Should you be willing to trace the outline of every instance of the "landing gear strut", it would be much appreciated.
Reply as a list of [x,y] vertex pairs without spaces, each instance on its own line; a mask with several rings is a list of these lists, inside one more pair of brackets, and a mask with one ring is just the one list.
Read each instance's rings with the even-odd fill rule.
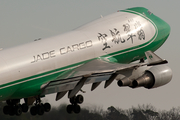
[[69,114],[73,113],[73,112],[77,114],[80,113],[81,109],[81,107],[77,104],[79,104],[83,103],[84,99],[82,95],[79,95],[75,96],[71,98],[70,97],[70,102],[71,104],[67,106],[67,111]]

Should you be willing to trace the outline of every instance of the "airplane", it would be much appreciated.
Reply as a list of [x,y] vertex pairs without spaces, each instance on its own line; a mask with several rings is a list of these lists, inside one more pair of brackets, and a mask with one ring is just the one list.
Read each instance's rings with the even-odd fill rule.
[[[23,113],[30,111],[31,115],[42,115],[46,112],[50,112],[51,106],[49,103],[44,103],[40,100],[48,94],[57,93],[56,98],[56,102],[67,94],[67,96],[71,103],[67,107],[67,113],[79,113],[81,109],[80,105],[84,100],[83,96],[77,92],[83,91],[82,88],[85,84],[92,84],[91,91],[95,90],[102,82],[105,82],[104,88],[106,88],[116,79],[119,87],[127,86],[133,88],[144,87],[148,89],[156,88],[164,85],[170,82],[172,78],[172,72],[171,68],[167,66],[168,61],[159,57],[159,56],[154,53],[158,48],[160,48],[167,39],[170,33],[170,27],[166,22],[155,15],[147,9],[142,7],[136,7],[123,10],[119,10],[114,13],[100,18],[67,33],[44,39],[40,39],[29,43],[11,48],[0,50],[0,101],[6,101],[7,105],[3,107],[4,114],[13,116],[14,115],[20,116]],[[24,100],[23,104],[20,103]]]

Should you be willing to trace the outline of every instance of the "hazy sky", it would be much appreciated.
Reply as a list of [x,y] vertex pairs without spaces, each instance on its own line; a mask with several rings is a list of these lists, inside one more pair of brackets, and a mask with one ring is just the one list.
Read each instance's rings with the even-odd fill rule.
[[[134,7],[145,7],[171,25],[171,33],[168,39],[162,47],[158,50],[156,52],[159,56],[169,61],[169,65],[173,71],[173,77],[172,81],[168,84],[162,87],[154,89],[149,90],[142,88],[132,89],[128,87],[124,88],[119,88],[115,80],[112,85],[106,89],[104,89],[104,83],[99,86],[94,92],[90,92],[91,85],[87,85],[82,88],[87,92],[83,96],[85,97],[85,101],[82,106],[88,106],[95,105],[100,106],[106,109],[108,107],[112,105],[118,107],[125,109],[126,108],[130,108],[133,106],[138,106],[138,104],[150,104],[154,105],[157,109],[164,109],[168,110],[174,107],[180,106],[180,89],[179,68],[180,64],[179,63],[180,59],[179,54],[180,50],[179,43],[179,29],[180,13],[179,0],[112,0],[54,0],[0,0],[0,47],[5,49],[10,47],[15,46],[26,43],[31,42],[35,39],[41,38],[45,38],[60,34],[74,29],[75,28],[98,18],[102,15],[104,16],[115,12],[118,10]],[[65,102],[68,103],[69,101],[66,96],[62,99],[56,102],[55,99],[55,94],[46,96],[48,100],[53,106],[57,106]],[[29,49],[34,49],[32,48],[26,48]]]

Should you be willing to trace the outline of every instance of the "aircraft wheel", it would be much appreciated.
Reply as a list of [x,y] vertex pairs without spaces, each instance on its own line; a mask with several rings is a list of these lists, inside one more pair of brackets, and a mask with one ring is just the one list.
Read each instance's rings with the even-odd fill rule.
[[74,113],[78,114],[79,112],[80,114],[81,108],[79,105],[74,105]]
[[45,112],[49,112],[51,109],[51,105],[49,103],[46,103],[42,106],[44,106],[44,110]]
[[31,115],[35,116],[37,114],[37,110],[36,106],[32,106],[34,107],[31,107],[30,111]]
[[10,114],[9,113],[10,106],[7,105],[3,107],[3,113],[6,115]]
[[73,110],[74,106],[72,105],[68,105],[66,110],[67,110],[68,113],[71,114],[73,113]]
[[38,105],[37,108],[37,114],[39,115],[43,115],[44,113],[44,109],[43,105]]
[[14,109],[16,115],[19,116],[22,114],[22,109],[20,105],[19,105],[15,107],[15,111]]
[[26,113],[27,112],[29,108],[26,103],[24,103],[21,105],[22,111],[22,112]]
[[13,106],[9,106],[9,115],[11,116],[15,115],[15,107]]
[[78,95],[75,100],[77,104],[78,103],[80,104],[83,103],[84,99],[82,95]]

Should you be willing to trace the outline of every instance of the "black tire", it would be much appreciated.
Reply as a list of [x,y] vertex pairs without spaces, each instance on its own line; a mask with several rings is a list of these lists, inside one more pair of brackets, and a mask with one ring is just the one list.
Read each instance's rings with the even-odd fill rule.
[[11,108],[7,105],[3,107],[3,112],[6,116],[7,115],[9,114],[9,109]]
[[37,108],[37,114],[39,115],[43,115],[44,113],[44,109],[43,105],[38,105]]
[[49,112],[51,109],[51,105],[49,103],[46,103],[42,106],[44,106],[44,110],[45,112]]
[[36,106],[32,106],[34,107],[31,107],[30,111],[31,115],[35,116],[37,114],[37,110]]
[[72,114],[73,112],[74,106],[72,105],[68,105],[66,109],[67,111],[67,113]]
[[74,105],[74,110],[73,108],[74,113],[78,114],[79,112],[80,114],[81,108],[79,105]]
[[22,112],[26,113],[26,111],[27,113],[29,108],[26,103],[24,103],[21,105],[22,111]]
[[18,106],[16,106],[15,109],[15,113],[18,117],[19,116],[22,114],[22,109],[20,105]]
[[75,100],[77,104],[78,103],[80,104],[83,103],[84,99],[82,95],[78,95]]
[[10,116],[14,116],[15,114],[15,107],[13,106],[9,106],[9,114]]

